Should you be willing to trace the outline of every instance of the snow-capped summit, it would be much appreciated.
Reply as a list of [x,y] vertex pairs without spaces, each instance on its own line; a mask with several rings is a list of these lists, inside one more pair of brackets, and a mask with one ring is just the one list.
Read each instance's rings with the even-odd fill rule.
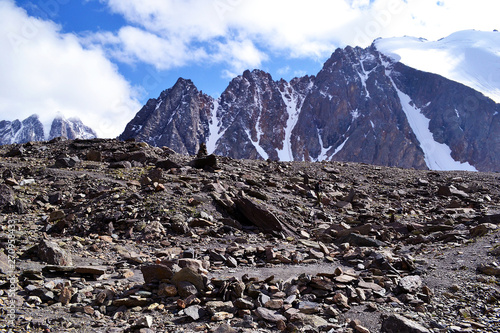
[[496,31],[490,32],[471,30],[457,32],[437,41],[429,41],[422,38],[406,37],[377,39],[374,43],[378,51],[413,68],[423,71],[437,74],[470,87],[493,99],[496,103],[500,103],[500,32]]
[[34,114],[22,121],[18,120],[10,121],[0,121],[0,144],[25,143],[31,141],[39,141],[50,140],[56,137],[62,136],[71,139],[89,139],[97,137],[95,131],[89,127],[84,125],[79,119],[75,118],[66,119],[60,114],[50,122],[50,126],[44,126],[38,115]]

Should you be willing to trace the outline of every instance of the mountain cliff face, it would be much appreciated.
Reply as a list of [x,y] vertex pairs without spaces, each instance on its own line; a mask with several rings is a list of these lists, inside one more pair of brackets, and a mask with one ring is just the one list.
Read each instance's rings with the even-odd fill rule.
[[17,120],[11,121],[0,121],[0,145],[18,143],[25,143],[31,141],[39,141],[50,140],[56,137],[62,136],[71,139],[90,139],[96,137],[96,133],[89,127],[84,125],[80,120],[75,118],[67,119],[59,116],[54,119],[51,124],[49,133],[47,133],[42,123],[37,115],[33,115],[22,121]]
[[227,88],[217,100],[198,91],[191,81],[181,79],[170,89],[164,91],[158,99],[151,99],[127,126],[120,139],[134,138],[158,146],[168,146],[180,153],[195,154],[201,143],[206,142],[209,152],[235,158],[320,161],[348,161],[419,169],[500,171],[500,106],[473,89],[437,75],[419,71],[386,57],[373,46],[365,49],[348,47],[336,50],[317,75],[294,79],[290,82],[273,80],[271,75],[260,70],[248,71],[232,80]]

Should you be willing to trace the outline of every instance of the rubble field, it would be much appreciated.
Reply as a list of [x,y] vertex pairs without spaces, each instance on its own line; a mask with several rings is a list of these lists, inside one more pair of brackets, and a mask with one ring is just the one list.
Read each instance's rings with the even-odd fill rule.
[[158,148],[139,142],[109,139],[69,140],[57,138],[50,141],[0,146],[0,332],[220,332],[500,332],[500,174],[492,173],[415,170],[336,162],[285,162],[234,159],[200,153],[196,156],[179,155],[167,147]]

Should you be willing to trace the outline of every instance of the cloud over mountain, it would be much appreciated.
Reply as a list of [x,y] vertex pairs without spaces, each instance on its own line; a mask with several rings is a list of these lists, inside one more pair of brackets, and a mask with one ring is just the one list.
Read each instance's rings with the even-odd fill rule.
[[69,118],[77,117],[94,129],[101,136],[115,136],[121,131],[126,122],[140,106],[135,97],[134,89],[118,71],[116,65],[109,61],[99,47],[85,48],[77,35],[61,32],[61,27],[51,21],[36,18],[28,15],[25,10],[15,6],[14,1],[4,0],[0,3],[0,50],[0,71],[2,75],[0,82],[0,119],[5,120],[23,119],[33,114],[38,114],[42,123],[51,122],[57,112]]

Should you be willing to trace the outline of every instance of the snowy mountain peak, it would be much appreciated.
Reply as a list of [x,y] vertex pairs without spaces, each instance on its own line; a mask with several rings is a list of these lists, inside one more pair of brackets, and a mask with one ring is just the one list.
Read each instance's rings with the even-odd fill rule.
[[40,120],[39,116],[35,114],[22,121],[17,120],[11,121],[0,121],[0,144],[26,143],[32,141],[41,141],[50,140],[56,137],[62,136],[71,139],[81,138],[82,139],[88,139],[95,138],[96,134],[90,127],[86,126],[77,118],[66,119],[61,115],[57,115],[51,123],[50,121],[50,126],[44,125]]
[[407,37],[378,39],[373,43],[377,50],[392,58],[418,70],[437,74],[470,87],[482,93],[500,104],[500,32],[495,31],[490,32],[471,30],[457,32],[437,41],[430,41],[421,38]]

